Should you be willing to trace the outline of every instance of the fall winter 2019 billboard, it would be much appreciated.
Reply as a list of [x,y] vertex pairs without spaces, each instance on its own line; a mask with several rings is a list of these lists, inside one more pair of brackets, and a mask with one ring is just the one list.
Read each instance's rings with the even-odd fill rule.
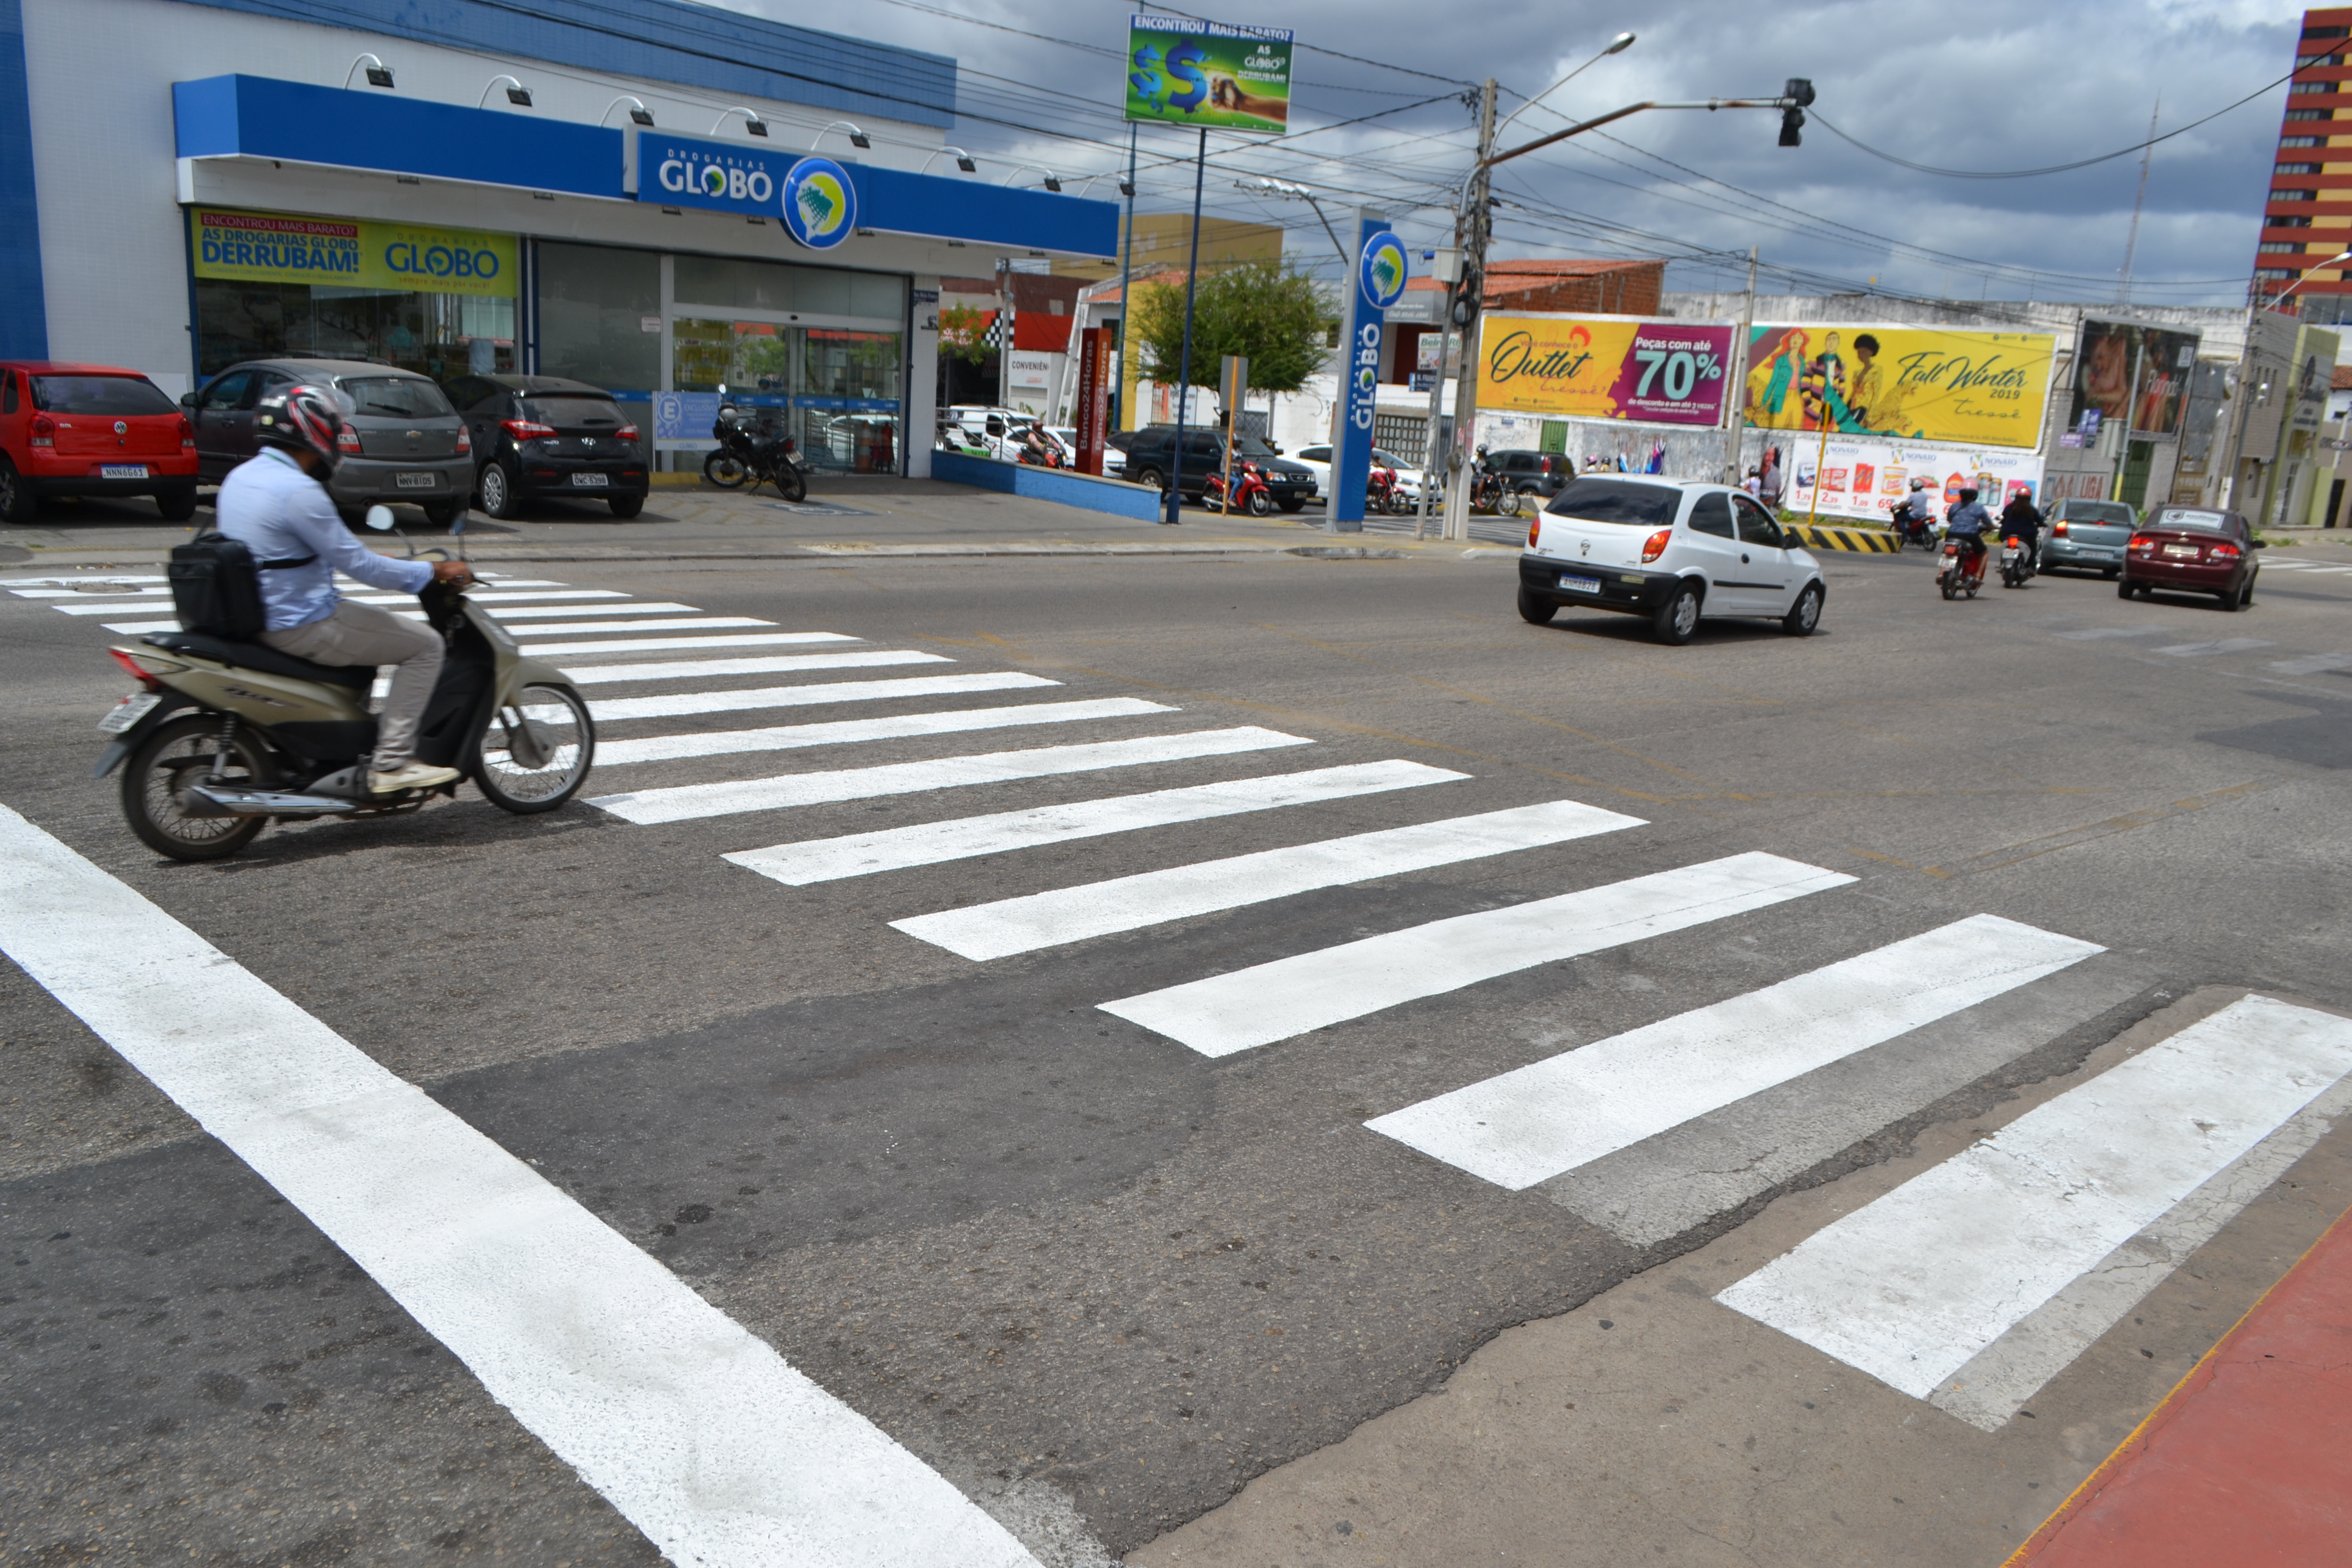
[[1900,441],[2039,448],[2057,340],[2050,333],[1958,331],[1936,328],[1810,323],[1753,328],[1745,376],[1746,421],[1752,427],[1820,433],[1826,424],[1831,435],[1874,436]]
[[1572,418],[1609,419],[1704,426],[1722,424],[1736,327],[1726,325],[1612,316],[1491,312],[1483,317],[1477,396],[1478,407]]

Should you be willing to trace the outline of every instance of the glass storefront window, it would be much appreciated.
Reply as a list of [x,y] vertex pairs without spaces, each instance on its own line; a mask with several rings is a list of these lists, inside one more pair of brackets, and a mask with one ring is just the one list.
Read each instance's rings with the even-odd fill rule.
[[800,448],[813,466],[858,472],[895,472],[898,466],[897,442],[902,395],[902,335],[895,332],[868,332],[812,328],[796,330],[802,341],[800,384],[794,411]]
[[662,387],[660,357],[661,262],[657,252],[541,241],[538,249],[540,373],[573,379],[616,392],[648,392]]
[[675,261],[674,289],[680,305],[718,307],[722,310],[866,318],[892,321],[902,321],[906,308],[906,279],[899,276],[783,264],[754,259],[679,255]]
[[208,377],[241,360],[291,357],[377,360],[440,379],[468,372],[512,371],[516,366],[514,300],[506,298],[198,277],[195,285],[200,374]]

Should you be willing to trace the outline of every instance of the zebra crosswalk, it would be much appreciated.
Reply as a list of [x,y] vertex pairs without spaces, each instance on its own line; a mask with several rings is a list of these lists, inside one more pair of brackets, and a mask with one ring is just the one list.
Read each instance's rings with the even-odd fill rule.
[[[1356,1031],[1429,1031],[1429,1019],[1476,1017],[1492,988],[1610,952],[1634,964],[1664,942],[1756,916],[1844,931],[1859,877],[1749,846],[1702,859],[1668,850],[1643,819],[1505,777],[1359,750],[1338,757],[1316,735],[1222,721],[1192,700],[1132,696],[822,628],[537,578],[493,578],[476,595],[587,692],[601,742],[585,807],[737,868],[758,898],[795,897],[807,916],[852,904],[877,939],[974,965],[1074,963],[1098,1014],[1203,1064],[1246,1057],[1306,1081]],[[1427,1080],[1360,1115],[1362,1146],[1498,1203],[1555,1203],[1639,1250],[1698,1235],[1825,1161],[2147,993],[2158,978],[2145,957],[1996,915],[1958,910],[1862,946],[1844,941],[1759,985],[1691,998],[1572,1049],[1535,1044],[1446,1079],[1442,1043]],[[1722,1290],[1721,1303],[1979,1426],[2001,1426],[2352,1103],[2352,1022],[2252,996],[2077,1085]],[[20,597],[129,636],[170,603],[160,578],[131,574],[100,596],[53,580],[4,584]],[[1187,923],[1216,931],[1217,942],[1156,944],[1148,987],[1127,963],[1090,963],[1087,944]],[[1291,937],[1284,909],[1343,893],[1371,911],[1339,940]],[[984,859],[991,898],[950,905],[923,869]],[[1445,876],[1477,878],[1502,867],[1491,908],[1433,896]],[[1223,823],[1217,853],[1174,852],[1185,826]],[[2157,651],[2224,658],[2269,645],[2214,643]],[[2307,655],[2308,671],[2352,662]]]

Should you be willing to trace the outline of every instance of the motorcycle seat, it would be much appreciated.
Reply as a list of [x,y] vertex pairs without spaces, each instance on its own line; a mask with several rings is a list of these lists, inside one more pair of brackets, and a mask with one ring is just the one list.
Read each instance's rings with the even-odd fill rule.
[[255,643],[238,642],[202,634],[183,631],[151,635],[141,639],[146,644],[167,651],[184,653],[236,667],[296,679],[339,685],[364,693],[372,688],[377,672],[373,665],[332,666],[317,663]]

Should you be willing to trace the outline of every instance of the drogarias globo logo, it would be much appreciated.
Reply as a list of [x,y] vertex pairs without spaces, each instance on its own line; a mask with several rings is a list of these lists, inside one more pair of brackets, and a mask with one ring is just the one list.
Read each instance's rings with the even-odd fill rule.
[[1408,276],[1407,255],[1400,239],[1391,231],[1381,230],[1367,237],[1360,253],[1359,281],[1363,299],[1373,310],[1384,311],[1397,303],[1404,290]]
[[733,201],[765,205],[774,198],[777,186],[763,160],[757,155],[673,147],[666,149],[655,174],[661,189],[674,195],[698,195],[713,201]]
[[803,247],[824,250],[839,246],[856,228],[856,191],[845,168],[832,160],[812,156],[798,160],[784,179],[782,195],[782,222],[789,235]]

